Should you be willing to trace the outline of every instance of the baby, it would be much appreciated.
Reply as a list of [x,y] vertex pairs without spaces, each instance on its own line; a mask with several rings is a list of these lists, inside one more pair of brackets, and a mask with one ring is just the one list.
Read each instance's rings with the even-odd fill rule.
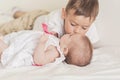
[[[67,62],[65,63],[72,64],[79,66],[85,66],[89,64],[92,58],[93,48],[91,43],[87,36],[85,36],[78,34],[73,34],[75,35],[70,35],[70,38],[66,39],[68,38],[64,37],[65,35],[61,38],[61,40],[64,39],[63,42],[66,41],[66,44],[69,40],[71,41],[67,43],[69,43],[66,49],[67,49],[67,52],[66,55],[67,53],[66,58],[65,60]],[[62,44],[62,41],[59,42]]]
[[[37,65],[37,66],[49,64],[57,64],[65,60],[68,64],[73,64],[79,66],[84,66],[90,63],[92,56],[92,48],[91,44],[89,40],[86,36],[83,36],[79,34],[75,34],[71,35],[72,34],[67,34],[63,36],[62,36],[60,40],[56,37],[52,35],[46,34],[42,33],[44,32],[36,31],[20,31],[18,32],[9,34],[5,36],[4,35],[3,41],[1,38],[0,43],[0,48],[1,62],[3,66],[8,67],[18,67],[28,65]],[[2,46],[4,45],[5,47]],[[8,44],[8,48],[7,46]],[[66,60],[65,58],[66,56]]]

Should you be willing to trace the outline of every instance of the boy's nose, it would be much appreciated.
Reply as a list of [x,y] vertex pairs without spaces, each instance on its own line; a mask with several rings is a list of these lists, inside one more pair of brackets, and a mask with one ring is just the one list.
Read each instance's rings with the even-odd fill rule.
[[77,29],[74,29],[74,33],[81,33],[80,29],[79,28],[75,28]]
[[77,28],[74,30],[74,33],[78,33],[84,35],[85,35],[85,31],[81,30],[83,29]]

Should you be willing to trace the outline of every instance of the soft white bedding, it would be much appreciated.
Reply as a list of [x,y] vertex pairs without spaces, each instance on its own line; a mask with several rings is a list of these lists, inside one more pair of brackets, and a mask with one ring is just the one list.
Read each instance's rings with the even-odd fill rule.
[[78,67],[73,65],[69,65],[64,63],[62,63],[59,65],[53,66],[37,67],[30,66],[18,68],[10,69],[3,69],[1,66],[0,73],[0,80],[103,80],[101,79],[108,80],[120,80],[120,76],[119,78],[120,72],[120,46],[106,45],[104,46],[100,47],[102,48],[95,49],[93,57],[91,64],[85,67]]

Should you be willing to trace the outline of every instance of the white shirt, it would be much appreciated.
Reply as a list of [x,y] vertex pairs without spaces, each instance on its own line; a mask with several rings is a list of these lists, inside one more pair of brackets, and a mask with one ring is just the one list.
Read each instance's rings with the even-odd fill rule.
[[[48,28],[49,31],[53,31],[57,32],[59,37],[60,37],[65,33],[64,30],[64,22],[62,18],[62,9],[58,9],[60,10],[56,10],[51,12],[47,15],[39,16],[35,21],[34,25],[33,30],[38,30],[43,31],[42,27],[42,23],[46,23],[49,27]],[[94,24],[92,24],[90,28],[86,34],[89,38],[92,43],[94,43],[98,41],[99,39],[98,34],[96,30],[96,28]]]
[[[30,65],[34,64],[32,54],[33,56],[33,52],[39,41],[40,36],[44,33],[43,32],[37,31],[20,31],[16,33],[13,33],[9,34],[4,37],[4,41],[10,46],[8,48],[4,50],[1,56],[1,62],[4,67],[18,67],[23,66]],[[58,64],[63,61],[64,61],[65,58],[61,50],[60,49],[59,43],[59,39],[51,35],[50,34],[48,40],[46,44],[46,48],[50,45],[56,46],[59,53],[60,53],[60,57],[56,58],[57,59],[53,62],[46,65],[53,64],[51,65],[55,64]]]

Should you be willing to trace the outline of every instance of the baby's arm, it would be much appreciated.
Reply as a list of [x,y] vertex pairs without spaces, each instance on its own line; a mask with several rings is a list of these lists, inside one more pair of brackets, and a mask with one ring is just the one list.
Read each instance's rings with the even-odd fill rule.
[[44,65],[54,61],[57,56],[58,58],[59,54],[56,49],[55,46],[51,46],[53,45],[49,46],[45,51],[45,46],[47,39],[48,41],[48,36],[47,35],[43,35],[41,38],[39,43],[34,52],[33,57],[34,63],[40,65]]
[[37,46],[36,46],[35,50],[33,54],[33,59],[35,64],[39,64],[40,66],[41,62],[40,64],[41,60],[41,57],[45,57],[42,55],[44,54],[45,44],[48,38],[48,36],[46,35],[42,35],[40,38],[40,40]]

